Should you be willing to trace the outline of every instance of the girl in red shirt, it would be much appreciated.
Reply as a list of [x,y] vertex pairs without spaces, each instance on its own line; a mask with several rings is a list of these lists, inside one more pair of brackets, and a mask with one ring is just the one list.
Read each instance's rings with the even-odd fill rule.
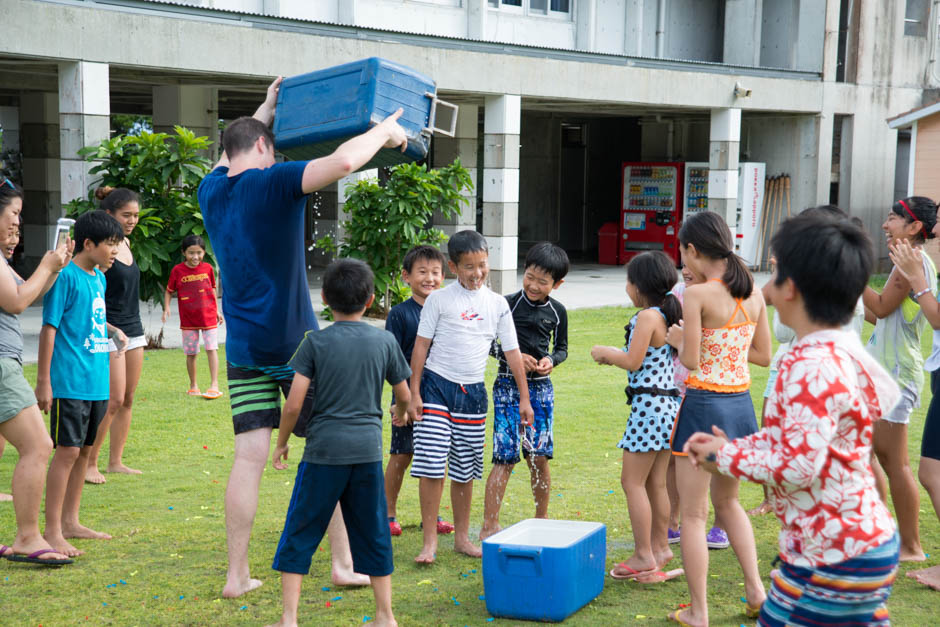
[[[202,396],[207,399],[215,399],[222,396],[218,383],[218,346],[217,327],[224,321],[217,307],[214,272],[212,266],[204,262],[205,241],[197,235],[188,235],[182,240],[182,250],[184,261],[172,269],[165,294],[162,321],[166,322],[170,314],[170,303],[173,293],[177,293],[184,350],[190,382],[188,394],[192,396]],[[196,373],[196,357],[199,352],[199,335],[201,331],[208,359],[211,381],[210,386],[204,394],[199,389]]]

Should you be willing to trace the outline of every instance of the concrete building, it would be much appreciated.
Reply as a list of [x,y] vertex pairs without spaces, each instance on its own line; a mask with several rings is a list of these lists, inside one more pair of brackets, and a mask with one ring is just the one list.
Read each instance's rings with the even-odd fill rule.
[[[108,136],[110,113],[151,114],[157,129],[179,123],[214,136],[218,120],[252,113],[272,76],[298,74],[374,55],[397,61],[435,77],[441,98],[461,105],[457,137],[434,139],[431,163],[446,163],[458,155],[478,181],[475,200],[446,230],[478,226],[490,241],[493,288],[506,292],[514,287],[517,258],[532,241],[555,240],[576,257],[594,255],[598,227],[619,217],[621,161],[709,161],[709,206],[720,211],[734,211],[738,161],[766,162],[768,175],[790,174],[794,208],[834,201],[861,217],[874,233],[896,194],[899,135],[884,120],[934,100],[938,81],[936,0],[203,0],[186,1],[4,0],[4,36],[0,42],[0,111],[5,147],[15,146],[22,158],[22,180],[28,192],[24,239],[27,259],[39,256],[63,202],[85,193],[91,181],[75,150]],[[310,217],[310,236],[334,228],[342,215],[341,186],[321,194]]]

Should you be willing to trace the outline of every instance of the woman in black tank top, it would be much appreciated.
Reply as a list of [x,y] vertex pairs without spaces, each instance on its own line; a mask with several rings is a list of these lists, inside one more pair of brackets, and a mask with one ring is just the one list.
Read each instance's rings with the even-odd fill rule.
[[106,471],[141,475],[141,471],[126,466],[122,459],[130,425],[135,391],[141,374],[143,359],[143,348],[146,342],[139,312],[139,295],[140,271],[134,259],[127,240],[139,221],[139,201],[136,192],[123,188],[100,187],[95,194],[100,202],[100,207],[118,220],[124,228],[125,238],[120,245],[117,258],[105,275],[107,283],[105,300],[107,322],[121,329],[128,338],[127,350],[122,354],[113,347],[110,356],[110,398],[106,416],[101,423],[90,454],[85,481],[99,485],[107,480],[98,469],[98,455],[106,436],[110,433],[109,459]]

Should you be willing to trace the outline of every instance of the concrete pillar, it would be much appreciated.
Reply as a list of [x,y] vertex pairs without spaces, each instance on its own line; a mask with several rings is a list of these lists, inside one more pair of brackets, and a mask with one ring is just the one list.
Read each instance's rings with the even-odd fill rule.
[[723,63],[730,64],[752,66],[760,66],[760,58],[762,19],[762,2],[758,0],[725,0],[725,17]]
[[467,8],[467,38],[481,40],[486,39],[486,22],[488,11],[488,0],[466,0]]
[[817,130],[815,139],[816,143],[816,190],[815,205],[829,204],[830,196],[833,133],[834,127],[834,114],[830,111],[816,116],[816,126]]
[[521,121],[521,97],[517,95],[488,96],[485,101],[484,141],[483,204],[483,234],[487,239],[489,247],[490,285],[495,292],[506,294],[516,290],[516,279],[518,247],[519,157]]
[[356,24],[356,16],[358,0],[337,0],[337,9],[338,21],[343,24],[353,25]]
[[576,48],[582,51],[591,52],[595,51],[596,15],[596,0],[580,0],[575,4],[576,16]]
[[174,134],[174,124],[186,127],[198,136],[208,136],[212,144],[207,157],[214,162],[221,150],[219,146],[218,109],[218,89],[194,85],[167,85],[152,87],[154,131]]
[[447,218],[436,212],[432,219],[433,226],[440,229],[448,236],[460,230],[476,230],[477,187],[478,177],[477,159],[478,153],[478,106],[461,104],[459,112],[455,137],[435,136],[433,140],[433,156],[432,167],[436,168],[449,165],[459,158],[463,166],[469,171],[474,187],[465,193],[467,200],[457,215]]
[[22,180],[25,198],[24,202],[22,239],[24,248],[23,269],[28,272],[32,271],[48,248],[48,225],[56,220],[61,214],[61,195],[60,150],[58,94],[54,92],[25,92],[20,96],[19,111],[19,139],[22,156]]
[[733,234],[736,229],[736,221],[741,113],[741,109],[728,108],[711,110],[709,175],[708,188],[708,203],[709,209],[723,215]]
[[837,69],[841,0],[827,0],[826,5],[825,30],[823,47],[822,74],[823,81],[831,82],[835,81]]
[[96,178],[88,173],[92,165],[77,154],[84,147],[97,144],[110,136],[109,64],[78,61],[60,63],[58,72],[59,82],[58,100],[60,128],[60,180],[61,200],[63,204],[77,198],[86,198],[90,184]]

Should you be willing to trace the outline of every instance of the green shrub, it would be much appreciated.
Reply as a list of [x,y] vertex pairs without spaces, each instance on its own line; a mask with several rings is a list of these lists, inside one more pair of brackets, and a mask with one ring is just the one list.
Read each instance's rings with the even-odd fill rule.
[[440,245],[446,238],[443,232],[429,225],[436,211],[446,218],[453,216],[460,210],[460,204],[470,202],[463,192],[473,189],[471,177],[458,159],[452,165],[430,170],[418,164],[402,164],[394,167],[386,184],[381,187],[376,180],[364,180],[348,185],[346,191],[345,209],[350,218],[341,224],[346,238],[338,245],[331,236],[320,238],[317,245],[345,257],[357,258],[369,264],[375,276],[376,311],[382,313],[410,297],[410,289],[400,278],[402,258],[409,249],[422,244]]
[[211,145],[207,137],[198,137],[186,128],[175,126],[175,134],[142,132],[138,135],[120,135],[78,151],[87,161],[97,163],[90,171],[102,178],[90,188],[87,199],[76,199],[66,205],[67,214],[73,217],[97,208],[94,198],[94,189],[101,185],[126,188],[136,191],[140,197],[140,221],[129,239],[130,246],[141,272],[140,294],[142,300],[161,306],[170,270],[182,260],[180,250],[183,237],[189,234],[201,235],[207,241],[206,262],[214,265],[211,246],[204,228],[202,215],[198,207],[197,194],[198,185],[211,168],[210,160],[202,155]]

